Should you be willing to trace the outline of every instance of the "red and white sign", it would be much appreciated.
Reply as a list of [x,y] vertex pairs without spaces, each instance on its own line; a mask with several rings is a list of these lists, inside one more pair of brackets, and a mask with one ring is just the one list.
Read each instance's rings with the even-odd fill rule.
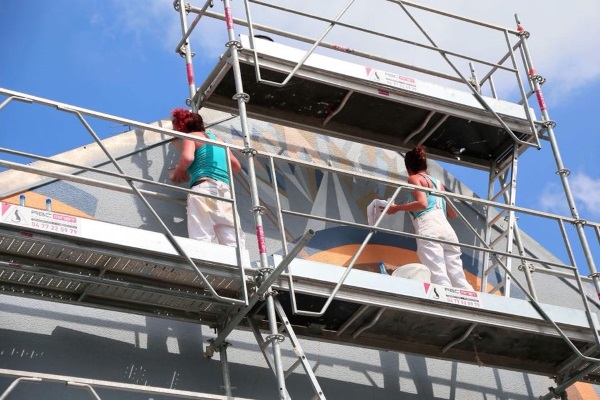
[[81,230],[80,221],[77,217],[44,210],[32,209],[7,203],[2,203],[0,210],[0,221],[8,224],[37,229],[49,232],[53,232],[70,235],[80,235]]
[[442,286],[429,283],[424,283],[424,288],[428,299],[434,300],[451,304],[457,304],[470,307],[481,308],[481,301],[480,292],[462,289]]
[[366,69],[367,78],[371,81],[394,87],[401,89],[417,92],[417,87],[415,79],[403,76],[398,74],[375,69],[370,67],[365,67]]

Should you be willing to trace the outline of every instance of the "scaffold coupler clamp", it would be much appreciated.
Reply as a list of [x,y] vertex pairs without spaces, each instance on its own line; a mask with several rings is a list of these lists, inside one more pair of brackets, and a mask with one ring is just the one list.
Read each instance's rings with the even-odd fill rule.
[[600,272],[596,272],[594,273],[593,273],[589,275],[587,276],[592,279],[596,279],[600,278]]
[[258,154],[257,150],[251,147],[245,147],[245,148],[241,150],[242,154],[249,156],[255,156]]
[[557,125],[557,123],[553,120],[546,120],[548,121],[543,121],[541,124],[543,127],[547,129],[550,128],[554,129]]
[[534,82],[538,82],[541,86],[542,85],[546,82],[546,78],[545,78],[541,75],[534,73],[533,73],[529,75],[529,77],[530,81]]
[[285,337],[282,333],[278,333],[276,334],[270,334],[266,336],[265,341],[260,345],[262,346],[263,350],[276,341],[279,343],[283,343],[285,341]]
[[[174,0],[173,2],[173,6],[176,11],[179,12],[180,10],[180,0]],[[190,12],[191,6],[188,2],[184,3],[184,8],[187,14],[188,13]]]
[[241,92],[242,93],[237,93],[232,96],[232,99],[236,101],[239,99],[241,99],[244,103],[248,103],[250,101],[250,97],[247,93]]
[[[186,52],[185,47],[189,44],[185,44],[181,46],[177,52],[178,53],[180,57],[185,58],[186,56]],[[195,52],[191,51],[190,54],[191,57],[193,57],[197,54]]]
[[587,223],[588,222],[584,219],[579,218],[579,219],[574,220],[573,223],[574,226],[579,226],[584,227]]
[[[562,397],[562,393],[557,393],[555,388],[553,387],[549,387],[548,389],[551,396],[556,399],[561,399]],[[544,396],[540,396],[540,399],[546,398]]]
[[209,344],[207,345],[205,349],[204,356],[206,358],[211,358],[213,357],[215,352],[219,352],[220,350],[225,348],[225,349],[231,345],[231,343],[226,341],[223,341],[220,346],[215,346],[214,343],[214,338],[212,338],[208,340]]
[[530,32],[526,30],[525,29],[519,22],[517,25],[517,27],[518,35],[527,39],[530,37]]
[[[274,269],[269,266],[267,267],[259,267],[257,275],[255,279],[258,287],[260,287],[265,280],[269,275],[273,273]],[[269,296],[276,296],[277,292],[270,287],[266,291],[266,292],[260,295],[260,300],[264,301]]]
[[523,271],[526,269],[528,269],[531,273],[535,272],[535,266],[531,263],[525,262],[521,264],[518,266],[519,271]]
[[530,32],[523,29],[523,30],[519,32],[519,36],[524,37],[526,39],[528,39],[530,36]]
[[225,43],[225,47],[229,48],[230,47],[236,47],[236,49],[241,50],[243,47],[240,41],[236,40],[230,40],[232,41],[228,41]]
[[279,294],[277,291],[271,288],[270,288],[264,292],[260,297],[261,302],[262,301],[266,301],[268,297],[271,297],[276,298]]
[[558,175],[565,176],[569,176],[571,172],[568,168],[563,168],[556,171],[557,176]]
[[252,207],[252,212],[256,212],[262,215],[266,212],[266,207],[259,205],[257,206]]

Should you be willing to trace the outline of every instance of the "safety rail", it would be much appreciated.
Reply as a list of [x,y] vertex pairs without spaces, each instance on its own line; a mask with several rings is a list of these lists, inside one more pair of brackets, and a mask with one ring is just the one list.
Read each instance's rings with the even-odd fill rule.
[[[361,178],[368,181],[387,185],[394,190],[389,201],[394,202],[401,190],[416,190],[423,191],[435,196],[440,196],[455,203],[472,204],[516,212],[535,217],[556,221],[572,264],[570,265],[554,261],[494,250],[485,241],[460,210],[456,207],[461,223],[467,227],[478,242],[474,244],[455,243],[437,239],[427,239],[436,242],[457,245],[463,248],[490,254],[507,256],[520,261],[544,265],[547,269],[538,269],[545,273],[562,277],[570,277],[577,280],[584,307],[587,303],[585,291],[581,286],[579,274],[570,242],[564,227],[565,223],[574,225],[578,223],[575,219],[563,216],[500,203],[482,199],[413,185],[395,180],[347,171],[337,168],[324,165],[318,165],[279,155],[269,155],[265,164],[271,165],[270,172],[272,187],[275,192],[277,212],[277,220],[280,231],[283,251],[285,256],[287,247],[287,241],[284,234],[285,230],[284,215],[294,216],[364,229],[367,233],[364,241],[358,251],[360,253],[374,232],[383,232],[418,239],[423,238],[416,234],[392,230],[379,227],[383,213],[373,226],[345,221],[291,210],[286,210],[281,207],[281,203],[275,161],[285,162],[295,165],[355,178]],[[289,276],[289,284],[292,295],[292,305],[294,313],[302,315],[318,316],[323,315],[335,294],[347,276],[345,273],[325,304],[319,312],[308,312],[297,309],[293,293],[293,276]],[[347,266],[348,270],[352,269],[360,254],[355,254]],[[522,291],[530,297],[531,287],[529,291],[522,286],[509,271],[512,277],[517,283]],[[587,223],[598,232],[600,224],[596,223]],[[595,299],[591,299],[594,303],[599,304]]]
[[[276,87],[284,87],[319,47],[364,59],[410,70],[449,81],[463,84],[511,137],[515,143],[523,146],[540,148],[537,128],[527,100],[535,91],[529,81],[530,91],[526,94],[521,74],[527,75],[530,71],[524,51],[519,50],[524,69],[520,70],[514,51],[523,48],[528,33],[521,29],[513,30],[452,14],[407,1],[393,0],[384,0],[399,6],[422,34],[429,44],[425,44],[339,21],[353,4],[355,0],[350,0],[333,20],[324,17],[258,0],[244,0],[246,19],[234,18],[230,9],[226,9],[224,14],[209,11],[206,5],[200,8],[186,4],[186,11],[226,21],[229,26],[235,24],[247,27],[251,50],[254,50],[254,65],[257,82]],[[416,8],[448,18],[454,19],[501,32],[507,47],[507,53],[496,63],[456,52],[439,47],[408,9],[407,6]],[[449,75],[433,70],[419,67],[354,49],[350,46],[324,42],[325,38],[335,25],[355,31],[439,53],[456,75]],[[254,45],[255,28],[265,32],[312,45],[282,81],[278,82],[262,78],[260,62]],[[524,140],[512,131],[503,119],[488,103],[482,96],[481,86],[488,81],[494,98],[498,99],[497,92],[493,82],[493,74],[499,70],[514,74],[520,94],[519,104],[523,105],[528,118],[531,137],[530,140]],[[253,22],[249,3],[307,18],[313,21],[325,22],[329,24],[317,39]],[[471,77],[467,78],[448,56],[452,56],[469,62]],[[477,81],[472,61],[491,69],[481,81]],[[198,17],[186,32],[186,38],[197,24]],[[200,105],[198,99],[192,102],[193,107],[198,109]],[[517,36],[517,43],[511,43],[510,35]],[[509,60],[512,66],[502,65]],[[192,99],[202,94],[198,93]]]
[[[167,184],[159,183],[149,180],[132,177],[124,173],[117,160],[111,155],[95,132],[83,117],[84,115],[137,127],[179,138],[184,138],[203,143],[208,143],[227,148],[235,148],[236,146],[228,145],[218,141],[202,138],[149,124],[142,123],[86,109],[0,88],[0,94],[8,96],[0,105],[0,111],[14,99],[32,104],[36,103],[52,107],[59,111],[75,114],[110,161],[117,168],[118,173],[107,172],[96,168],[87,167],[21,152],[0,148],[0,151],[14,155],[29,156],[42,161],[93,172],[123,179],[127,182],[129,188],[73,175],[50,171],[4,160],[0,160],[0,166],[17,170],[70,181],[131,193],[140,198],[144,205],[157,221],[163,230],[166,237],[175,250],[183,257],[201,279],[213,298],[226,303],[248,305],[248,300],[247,286],[243,285],[243,298],[241,299],[220,296],[212,286],[203,273],[177,241],[169,229],[144,196],[149,195],[164,199],[166,196],[139,189],[133,184],[136,182],[163,187],[187,193],[196,193],[190,190]],[[207,197],[230,203],[236,210],[235,189],[231,188],[233,198],[229,199],[220,196],[204,195]],[[240,236],[238,227],[240,226],[239,216],[234,212],[234,222],[236,229],[236,242],[240,244]],[[240,246],[236,246],[238,265],[242,265],[242,250]],[[246,282],[244,268],[239,268],[241,282]],[[233,183],[233,175],[230,167],[229,172],[229,179]],[[227,162],[230,163],[229,152],[227,152]]]
[[208,400],[245,400],[239,397],[224,396],[211,394],[199,393],[188,391],[141,385],[124,383],[79,377],[33,372],[5,369],[0,369],[0,375],[16,378],[0,395],[0,400],[10,399],[9,394],[13,392],[17,386],[30,382],[34,383],[49,382],[62,383],[69,387],[85,389],[91,397],[96,400],[102,400],[96,389],[100,388],[110,390],[138,393],[142,393],[150,395],[171,396],[181,399]]
[[[397,180],[343,169],[322,164],[317,165],[313,163],[282,155],[259,153],[258,155],[267,158],[265,166],[268,162],[273,191],[275,191],[277,208],[281,213],[329,222],[333,222],[363,228],[367,230],[376,230],[416,238],[423,238],[418,235],[407,232],[401,232],[358,223],[354,223],[290,210],[284,210],[281,206],[279,190],[274,190],[277,188],[276,161],[282,162],[343,176],[354,178],[361,178],[367,181],[387,185],[392,188],[391,192],[396,189],[425,191],[429,194],[443,197],[454,202],[466,205],[473,204],[478,206],[511,211],[555,221],[560,225],[568,224],[575,225],[583,223],[571,217],[526,208],[466,195],[417,186]],[[575,264],[570,265],[554,261],[524,256],[493,250],[483,250],[492,253],[507,255],[520,260],[532,262],[548,266],[574,270]],[[456,244],[463,248],[478,250],[486,244],[483,238],[479,236],[480,245],[472,245],[464,243],[453,243],[441,240],[436,240],[441,243]],[[600,223],[585,221],[585,225],[593,227],[597,234],[600,245]],[[459,212],[460,219],[474,234],[477,230],[471,225],[466,217]],[[281,217],[278,217],[278,224],[280,228],[280,233],[286,231]],[[282,247],[285,251],[288,241],[282,236]],[[549,270],[547,273],[561,275],[559,271]],[[469,209],[476,210],[472,205]],[[567,242],[564,247],[567,249]]]

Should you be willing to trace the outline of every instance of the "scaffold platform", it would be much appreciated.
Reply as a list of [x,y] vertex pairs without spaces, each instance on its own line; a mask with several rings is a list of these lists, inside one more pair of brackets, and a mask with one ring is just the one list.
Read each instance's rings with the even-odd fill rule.
[[[317,318],[290,313],[289,277],[293,277],[295,295],[300,309],[319,310],[346,268],[296,258],[290,265],[289,273],[279,277],[272,286],[278,293],[278,299],[298,335],[312,339],[455,360],[549,375],[553,375],[570,360],[573,352],[549,322],[545,321],[529,301],[437,286],[422,282],[357,270],[352,271],[325,313]],[[163,234],[57,213],[2,203],[0,230],[0,289],[2,293],[64,303],[181,320],[213,326],[239,308],[239,304],[216,301],[196,274],[179,256]],[[255,286],[255,270],[248,261],[244,263],[245,279],[238,272],[235,248],[177,238],[220,296],[238,298],[245,283],[251,292]],[[583,350],[595,343],[585,312],[558,306],[540,305],[577,347]],[[250,318],[266,328],[268,318],[257,304],[240,326],[248,328]],[[585,376],[586,381],[597,382],[600,376],[595,373]],[[272,263],[277,266],[283,257],[273,254]]]
[[[396,149],[409,149],[418,144],[424,144],[430,153],[438,158],[487,170],[495,163],[500,164],[511,157],[515,142],[522,142],[534,147],[538,131],[531,121],[536,119],[534,110],[517,103],[482,96],[484,105],[473,93],[424,81],[407,76],[318,54],[311,54],[303,64],[299,64],[306,52],[296,48],[259,38],[250,43],[248,36],[241,35],[241,46],[238,51],[243,87],[250,100],[247,104],[247,112],[250,117],[344,138],[351,141]],[[234,99],[236,92],[230,53],[225,53],[196,93],[194,100],[199,109],[204,106],[236,114],[238,105]],[[257,66],[262,80],[270,82],[283,82],[290,73],[295,72],[285,86],[274,87],[257,79]]]

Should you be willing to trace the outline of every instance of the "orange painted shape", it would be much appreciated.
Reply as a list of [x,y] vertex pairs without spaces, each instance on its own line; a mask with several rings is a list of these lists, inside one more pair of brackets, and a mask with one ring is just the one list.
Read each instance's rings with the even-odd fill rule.
[[[26,198],[26,207],[45,210],[47,197],[34,192],[25,192],[1,199],[0,200],[7,203],[18,205],[20,204],[19,194],[24,194]],[[71,215],[73,216],[93,219],[95,218],[69,205],[54,199],[52,199],[52,211],[59,213]]]
[[600,400],[600,398],[592,385],[588,383],[578,382],[567,388],[567,392],[569,400]]

